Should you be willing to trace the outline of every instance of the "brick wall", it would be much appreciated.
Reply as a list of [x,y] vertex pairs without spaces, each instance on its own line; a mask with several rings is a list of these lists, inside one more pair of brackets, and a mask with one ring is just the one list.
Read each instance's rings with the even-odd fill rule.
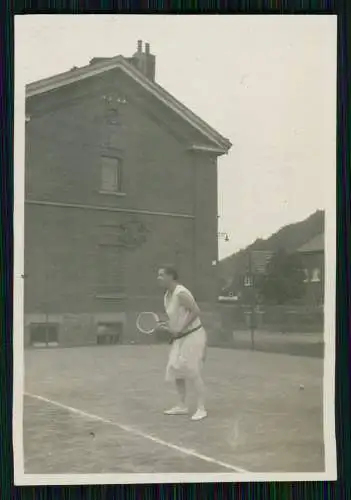
[[[94,337],[95,322],[85,319],[90,315],[107,314],[126,314],[126,337],[135,337],[135,311],[162,307],[162,300],[155,280],[157,268],[161,263],[177,263],[182,281],[192,289],[200,302],[213,303],[216,293],[216,269],[211,265],[217,256],[217,173],[216,160],[204,154],[189,153],[188,146],[198,139],[197,133],[147,96],[136,86],[127,82],[118,73],[112,72],[109,77],[105,76],[31,100],[27,104],[27,112],[32,116],[26,130],[26,190],[25,233],[25,310],[27,314],[60,315],[62,338],[69,339],[77,328],[65,320],[66,315],[81,316],[81,322],[90,339]],[[101,227],[129,223],[132,218],[143,224],[147,231],[145,242],[132,249],[125,249],[121,258],[120,249],[115,248],[116,259],[111,259],[111,275],[121,276],[119,266],[124,265],[125,297],[99,298],[98,287],[101,283]],[[100,194],[100,157],[106,153],[123,158],[123,196]],[[121,96],[128,102],[122,105],[112,104]],[[84,338],[83,334],[74,336],[77,342]],[[111,116],[115,113],[116,123],[111,124]],[[112,100],[110,105],[104,97]],[[39,204],[40,200],[50,204]]]
[[[98,230],[102,223],[119,223],[127,218],[125,214],[85,209],[27,205],[26,210],[25,272],[27,276],[25,282],[25,306],[27,311],[42,311],[47,301],[57,313],[99,310],[98,285],[102,285],[100,277],[100,234]],[[192,232],[193,220],[149,215],[139,215],[138,219],[143,222],[149,231],[145,243],[133,249],[123,249],[126,280],[126,292],[128,296],[158,296],[156,277],[158,266],[163,263],[178,261],[179,271],[186,285],[192,287],[192,238],[186,236]],[[118,247],[111,247],[111,251],[115,253],[117,259],[111,261],[111,273],[117,272],[120,265]],[[175,247],[169,243],[176,240],[180,241],[178,259],[175,255]]]
[[193,155],[193,162],[192,166],[194,178],[195,193],[194,200],[195,228],[194,235],[195,247],[194,252],[195,278],[195,291],[198,301],[203,302],[216,302],[218,294],[218,284],[217,267],[211,264],[218,259],[218,250],[217,233],[218,229],[217,208],[217,168],[216,163],[212,158],[201,154],[197,153]]
[[[26,104],[32,120],[26,125],[26,197],[99,205],[148,210],[188,213],[192,211],[194,190],[192,168],[192,156],[187,149],[196,139],[196,134],[169,111],[165,112],[162,106],[148,97],[145,92],[125,81],[119,76],[114,86],[105,76],[97,80],[93,78],[86,82],[72,86],[71,90],[63,89],[53,95],[34,98]],[[99,195],[100,167],[100,157],[107,152],[122,156],[124,163],[124,190],[127,196],[123,197]],[[110,107],[118,109],[115,126],[108,124]],[[127,100],[127,104],[117,106],[116,101],[121,96]],[[112,104],[108,105],[104,97],[112,100]]]

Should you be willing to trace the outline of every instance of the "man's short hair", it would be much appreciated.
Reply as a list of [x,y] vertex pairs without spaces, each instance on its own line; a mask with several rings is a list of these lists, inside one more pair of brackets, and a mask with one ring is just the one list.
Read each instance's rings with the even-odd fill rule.
[[165,273],[166,275],[171,276],[173,280],[177,281],[179,276],[178,273],[177,269],[173,265],[167,264],[168,265],[163,265],[159,268],[162,269]]

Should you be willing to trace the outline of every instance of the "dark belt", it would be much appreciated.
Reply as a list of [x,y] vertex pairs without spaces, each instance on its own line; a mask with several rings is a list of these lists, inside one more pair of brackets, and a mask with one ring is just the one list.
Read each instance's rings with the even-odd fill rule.
[[173,343],[173,341],[184,337],[201,329],[202,328],[202,324],[200,324],[200,325],[192,329],[182,333],[178,334],[170,339],[170,343]]

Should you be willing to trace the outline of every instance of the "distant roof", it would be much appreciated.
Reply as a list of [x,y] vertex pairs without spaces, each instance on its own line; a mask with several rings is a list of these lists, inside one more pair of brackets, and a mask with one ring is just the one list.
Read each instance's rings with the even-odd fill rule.
[[310,240],[308,242],[298,249],[298,251],[302,253],[306,253],[323,252],[324,250],[324,233],[321,233],[316,236]]
[[[79,68],[75,67],[68,71],[60,74],[31,83],[26,86],[26,98],[32,97],[46,93],[85,79],[101,74],[113,69],[119,68],[130,77],[181,117],[206,137],[216,146],[212,150],[220,154],[227,153],[232,146],[231,142],[195,114],[188,108],[165,90],[164,88],[148,78],[131,63],[130,59],[120,55],[112,58],[95,58],[94,64],[90,64]],[[211,148],[199,145],[194,145],[194,148],[211,151]]]

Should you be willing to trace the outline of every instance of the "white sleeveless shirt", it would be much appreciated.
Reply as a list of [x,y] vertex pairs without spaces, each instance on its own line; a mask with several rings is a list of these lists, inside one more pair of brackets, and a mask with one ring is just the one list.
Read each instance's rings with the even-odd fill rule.
[[[186,320],[186,317],[191,313],[185,308],[180,304],[179,297],[178,297],[180,293],[185,293],[191,297],[194,301],[194,297],[188,289],[182,285],[178,284],[172,294],[172,292],[167,291],[164,297],[164,303],[165,309],[169,319],[169,325],[172,330],[178,331],[182,324],[183,325]],[[200,317],[196,319],[186,327],[186,330],[191,330],[201,325]]]

